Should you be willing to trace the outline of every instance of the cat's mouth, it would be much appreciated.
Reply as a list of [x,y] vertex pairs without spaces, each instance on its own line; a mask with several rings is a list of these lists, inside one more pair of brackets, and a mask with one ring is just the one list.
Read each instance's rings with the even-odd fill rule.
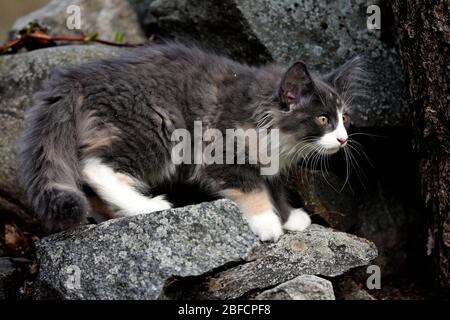
[[337,153],[347,145],[347,139],[340,139],[342,140],[337,139],[334,135],[326,135],[317,141],[316,143],[318,147],[318,152],[325,155],[331,155]]

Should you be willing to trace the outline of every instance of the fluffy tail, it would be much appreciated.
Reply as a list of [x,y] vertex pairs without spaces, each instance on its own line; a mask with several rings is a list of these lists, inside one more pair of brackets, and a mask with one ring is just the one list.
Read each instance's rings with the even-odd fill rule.
[[63,84],[52,81],[46,83],[43,90],[35,95],[33,105],[26,115],[25,128],[20,143],[20,149],[19,158],[21,174],[21,183],[30,204],[45,230],[49,232],[56,232],[79,224],[84,221],[89,210],[89,204],[81,189],[81,178],[78,154],[77,121],[77,112],[80,108],[82,102],[76,88],[72,85]]

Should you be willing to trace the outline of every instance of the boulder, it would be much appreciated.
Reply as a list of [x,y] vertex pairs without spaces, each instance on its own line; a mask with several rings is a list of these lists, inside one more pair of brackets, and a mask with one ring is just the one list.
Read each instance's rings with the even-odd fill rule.
[[338,278],[333,282],[334,291],[337,300],[377,300],[363,288],[359,285],[356,282],[346,275]]
[[2,125],[2,133],[0,137],[0,209],[10,212],[13,211],[18,213],[22,212],[23,208],[20,188],[18,183],[16,153],[17,155],[17,141],[23,127],[23,121],[24,111],[30,106],[32,94],[40,88],[41,81],[48,77],[53,68],[70,64],[79,64],[97,58],[117,55],[122,50],[114,47],[87,45],[64,46],[11,55],[0,56],[0,121]]
[[[277,243],[261,243],[249,229],[236,205],[228,199],[215,201],[143,215],[112,220],[96,225],[87,226],[47,237],[37,242],[37,258],[40,266],[36,298],[85,299],[190,299],[194,298],[223,299],[237,298],[256,290],[261,291],[305,274],[332,276],[340,275],[350,269],[367,264],[377,256],[375,246],[369,241],[340,232],[314,225],[305,232],[285,234]],[[304,280],[304,289],[309,288]]]
[[214,202],[126,218],[111,220],[99,225],[93,225],[54,235],[37,242],[37,255],[40,266],[38,282],[38,298],[57,297],[63,299],[155,299],[160,296],[163,286],[174,277],[198,276],[230,262],[238,262],[245,259],[258,242],[257,237],[251,233],[235,204],[227,200],[219,200]]
[[256,296],[255,300],[335,300],[332,283],[328,280],[312,275],[301,275],[280,285],[279,285],[272,289],[263,292]]
[[245,297],[252,292],[264,290],[280,284],[304,274],[318,275],[332,277],[340,275],[351,269],[369,264],[377,255],[376,247],[370,241],[317,225],[313,225],[304,232],[284,234],[277,243],[265,243],[254,249],[251,255],[247,258],[246,262],[211,274],[203,278],[191,279],[185,282],[181,281],[166,289],[166,295],[171,298],[230,299]]
[[[321,70],[328,70],[334,68],[355,55],[363,55],[367,60],[367,67],[373,82],[369,85],[370,99],[355,102],[354,107],[350,110],[353,124],[358,127],[373,127],[402,126],[408,123],[408,112],[405,100],[403,79],[400,63],[395,48],[387,35],[390,31],[388,23],[389,19],[383,20],[383,33],[379,30],[367,30],[367,1],[357,0],[350,2],[345,0],[321,2],[290,0],[263,0],[259,1],[241,0],[227,0],[216,2],[194,0],[190,1],[178,0],[155,0],[150,5],[150,14],[157,18],[158,29],[163,35],[182,39],[189,38],[211,48],[250,63],[263,63],[274,60],[286,62],[301,58],[314,68]],[[383,7],[382,17],[388,16],[390,11],[389,7]]]
[[[31,21],[38,21],[48,28],[49,34],[60,35],[89,35],[98,34],[98,37],[107,40],[114,41],[116,33],[122,33],[124,42],[135,43],[140,43],[145,41],[145,37],[141,28],[135,11],[128,1],[118,0],[53,0],[43,7],[29,14],[18,19],[14,24],[10,32],[10,36],[13,37],[22,29],[26,27]],[[81,28],[72,30],[67,27],[67,20],[71,13],[67,11],[70,5],[74,5],[80,7]]]
[[37,298],[86,299],[167,299],[218,298],[225,299],[241,297],[248,293],[272,287],[305,274],[332,276],[340,275],[350,269],[367,264],[376,257],[376,248],[370,241],[314,225],[305,232],[285,234],[277,243],[261,243],[249,229],[236,205],[228,199],[217,201],[131,217],[111,220],[98,225],[91,225],[47,237],[37,242],[37,257],[40,268],[37,284]]

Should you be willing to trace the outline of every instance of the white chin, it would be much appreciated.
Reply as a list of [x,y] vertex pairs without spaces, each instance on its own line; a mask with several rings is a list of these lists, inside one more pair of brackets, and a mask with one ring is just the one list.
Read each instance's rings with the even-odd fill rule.
[[321,151],[323,154],[328,155],[334,154],[338,152],[340,149],[340,147],[329,147],[327,148],[323,148]]

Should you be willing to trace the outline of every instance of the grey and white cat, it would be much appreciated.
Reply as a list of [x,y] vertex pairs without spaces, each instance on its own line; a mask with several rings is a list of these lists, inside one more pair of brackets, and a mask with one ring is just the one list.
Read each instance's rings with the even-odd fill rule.
[[[46,229],[51,233],[83,223],[88,215],[94,215],[94,206],[83,191],[87,185],[109,207],[109,217],[142,214],[170,208],[171,204],[162,196],[151,196],[150,192],[154,186],[187,181],[201,184],[215,194],[235,201],[254,232],[263,240],[276,240],[286,230],[303,230],[309,226],[310,218],[304,210],[291,208],[285,198],[281,174],[296,165],[296,161],[313,153],[332,154],[347,146],[349,120],[346,102],[350,100],[362,76],[361,59],[355,58],[329,74],[322,76],[311,74],[303,62],[296,62],[289,66],[276,64],[259,67],[250,67],[200,49],[175,43],[169,43],[135,50],[123,57],[100,60],[82,65],[58,69],[44,84],[42,90],[35,95],[33,105],[27,114],[26,125],[21,142],[21,182],[34,211]],[[280,173],[269,176],[261,176],[258,164],[175,165],[171,159],[171,151],[175,143],[170,137],[174,130],[182,128],[192,132],[194,121],[202,121],[203,128],[215,128],[221,131],[231,128],[262,128],[280,131]]]

